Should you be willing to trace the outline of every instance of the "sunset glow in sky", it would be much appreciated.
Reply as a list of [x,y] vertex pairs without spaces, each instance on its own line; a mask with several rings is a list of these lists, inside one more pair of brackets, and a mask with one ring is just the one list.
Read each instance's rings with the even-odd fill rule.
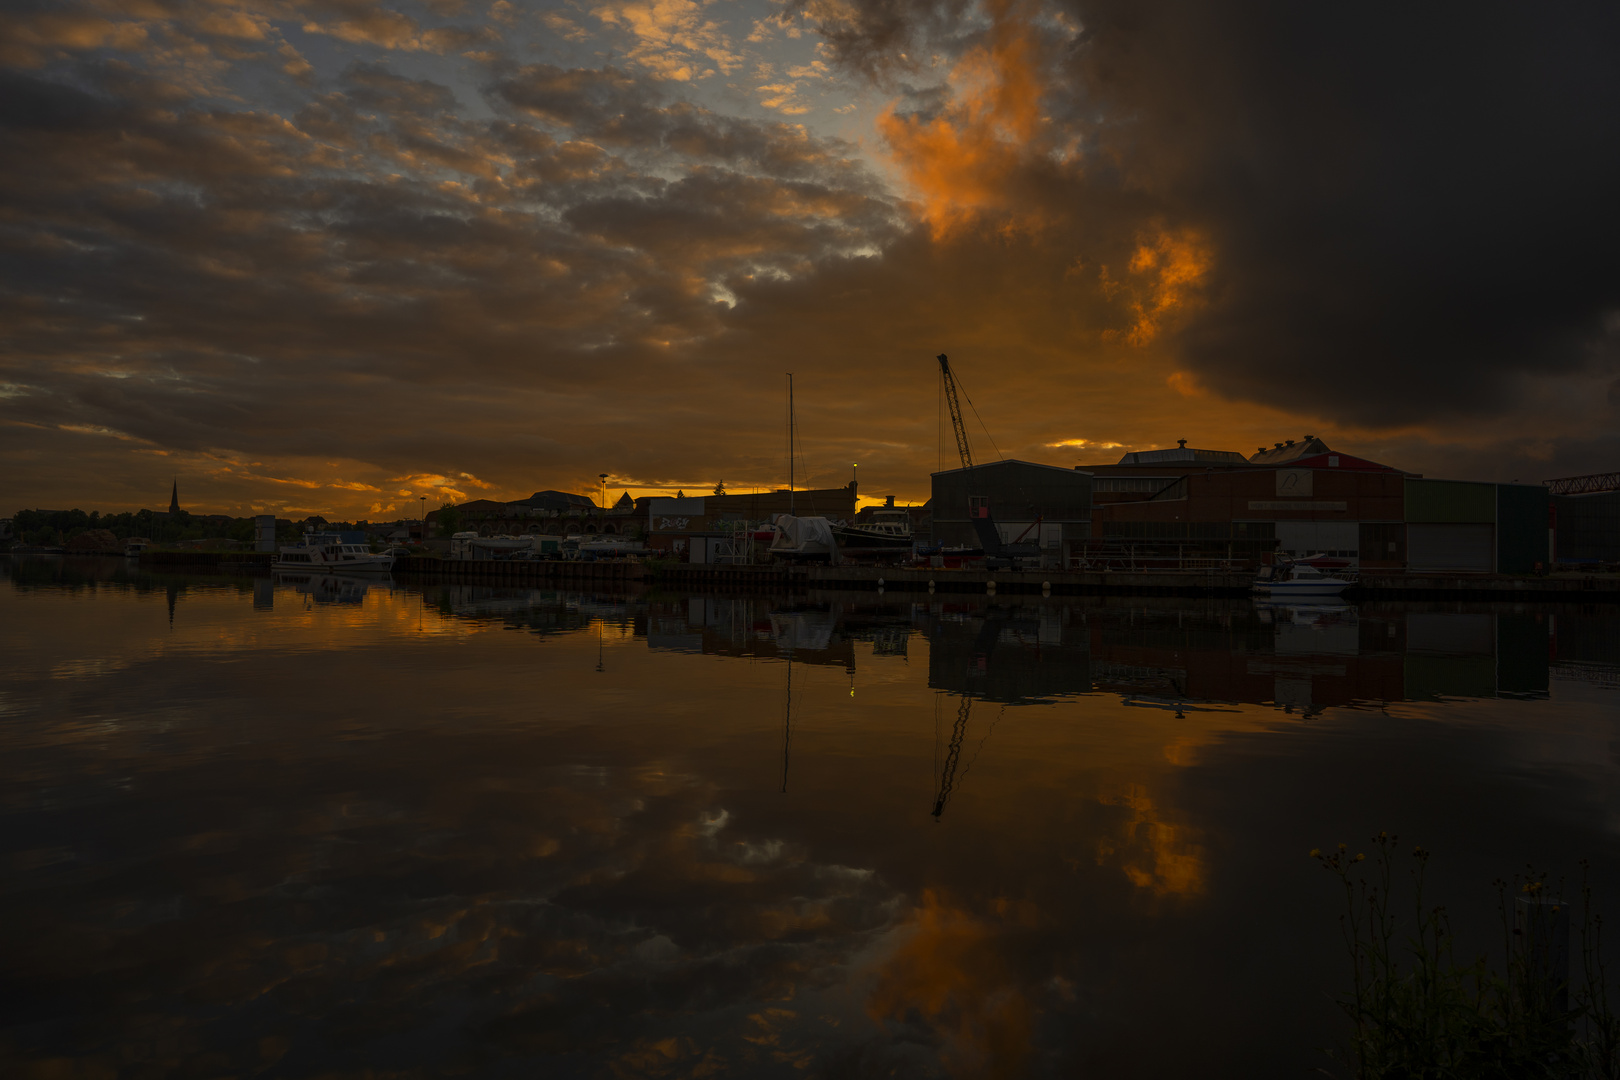
[[1387,20],[1359,8],[1182,0],[568,0],[83,0],[7,4],[0,18],[0,515],[22,507],[162,508],[173,476],[192,511],[391,518],[448,500],[523,497],[538,489],[648,493],[784,486],[784,372],[794,372],[804,486],[844,484],[858,461],[863,495],[922,501],[932,469],[955,462],[948,429],[941,440],[936,353],[947,352],[1001,454],[1065,466],[1176,443],[1239,451],[1313,433],[1340,449],[1434,476],[1529,481],[1620,466],[1620,29],[1615,5],[1424,7]]

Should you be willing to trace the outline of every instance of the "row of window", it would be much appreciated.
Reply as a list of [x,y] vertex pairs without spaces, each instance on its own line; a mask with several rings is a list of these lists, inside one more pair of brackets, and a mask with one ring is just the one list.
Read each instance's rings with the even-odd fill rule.
[[1098,477],[1093,479],[1092,490],[1096,493],[1154,493],[1176,481],[1178,477]]

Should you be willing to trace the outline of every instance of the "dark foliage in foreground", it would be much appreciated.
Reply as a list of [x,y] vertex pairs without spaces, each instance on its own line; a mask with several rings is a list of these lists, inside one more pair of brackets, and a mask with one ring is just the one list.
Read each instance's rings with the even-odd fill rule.
[[[1335,851],[1310,853],[1341,882],[1346,910],[1339,916],[1353,975],[1353,990],[1335,999],[1353,1025],[1347,1052],[1327,1052],[1351,1068],[1357,1080],[1380,1078],[1550,1078],[1620,1078],[1620,1022],[1610,1005],[1601,948],[1602,916],[1595,914],[1584,863],[1579,905],[1578,954],[1570,955],[1570,922],[1577,911],[1552,894],[1542,873],[1496,881],[1502,937],[1499,970],[1483,955],[1466,964],[1458,962],[1447,909],[1424,904],[1424,880],[1430,852],[1414,846],[1408,875],[1396,875],[1398,838],[1382,832],[1372,839],[1373,861],[1339,843]],[[1397,903],[1396,880],[1409,877],[1410,897]]]

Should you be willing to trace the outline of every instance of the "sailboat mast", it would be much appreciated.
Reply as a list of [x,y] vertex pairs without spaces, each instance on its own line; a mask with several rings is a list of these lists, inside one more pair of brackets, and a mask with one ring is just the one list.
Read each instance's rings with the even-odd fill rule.
[[787,513],[794,513],[794,372],[788,371],[787,376]]

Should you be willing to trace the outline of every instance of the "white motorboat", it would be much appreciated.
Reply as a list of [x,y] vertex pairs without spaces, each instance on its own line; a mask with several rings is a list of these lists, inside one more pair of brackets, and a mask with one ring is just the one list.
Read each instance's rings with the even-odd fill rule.
[[280,547],[272,566],[273,570],[307,573],[390,573],[394,560],[393,554],[374,554],[368,545],[345,543],[337,535],[308,533],[301,544]]
[[1319,602],[1338,597],[1353,583],[1349,578],[1336,576],[1309,562],[1295,561],[1263,567],[1253,586],[1253,591],[1266,595],[1274,602]]

